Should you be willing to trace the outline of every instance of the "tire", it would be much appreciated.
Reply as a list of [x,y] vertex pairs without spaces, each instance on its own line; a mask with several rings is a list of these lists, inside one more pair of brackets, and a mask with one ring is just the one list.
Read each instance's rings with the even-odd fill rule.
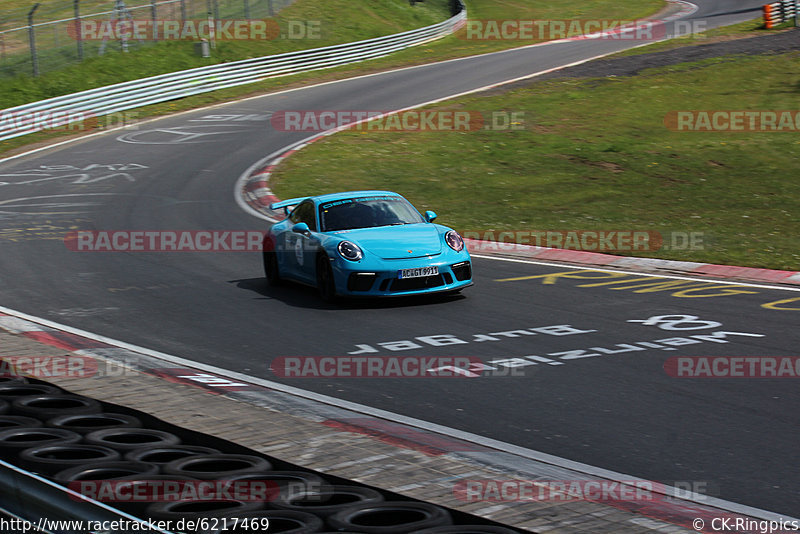
[[316,492],[292,492],[280,495],[276,501],[270,504],[275,508],[297,511],[304,511],[312,513],[320,517],[326,518],[332,515],[357,505],[375,504],[385,502],[382,494],[372,488],[350,485],[333,485]]
[[[117,508],[122,508],[141,517],[147,517],[144,512],[148,506],[157,502],[178,501],[184,497],[184,488],[183,483],[189,484],[200,481],[196,479],[171,475],[153,474],[155,475],[133,475],[120,477],[115,481],[119,496],[132,495],[124,503],[122,499],[111,505]],[[189,491],[196,489],[192,487]]]
[[115,461],[113,462],[95,462],[69,468],[58,472],[51,477],[56,481],[68,487],[70,482],[87,481],[95,481],[118,480],[133,476],[136,477],[146,478],[150,476],[158,475],[158,466],[144,462],[122,461]]
[[242,481],[263,481],[267,483],[267,496],[266,500],[271,503],[287,495],[299,492],[310,491],[325,491],[330,485],[327,481],[320,476],[312,472],[296,471],[268,471],[263,473],[256,473],[231,477],[225,480],[231,483]]
[[87,444],[99,445],[117,450],[124,453],[133,450],[145,448],[174,446],[180,444],[180,438],[173,434],[168,432],[153,429],[131,428],[111,428],[113,429],[98,430],[85,435],[84,440]]
[[61,389],[54,386],[42,384],[36,384],[12,382],[8,382],[0,385],[0,398],[12,404],[12,412],[13,410],[13,401],[28,396],[54,395],[66,393]]
[[102,411],[99,401],[78,395],[64,394],[50,394],[48,395],[39,395],[27,396],[19,398],[12,403],[12,412],[19,415],[27,415],[45,421],[60,415],[98,413]]
[[0,415],[0,430],[4,430],[14,428],[35,428],[42,427],[43,423],[39,420],[31,417],[10,415]]
[[443,508],[427,503],[411,501],[388,501],[384,503],[356,505],[330,516],[327,521],[334,530],[342,531],[347,530],[369,534],[407,534],[416,530],[433,527],[451,525],[453,521],[448,511]]
[[78,443],[83,437],[79,434],[68,430],[40,427],[38,428],[13,428],[0,431],[0,452],[15,455],[22,450],[39,446],[58,444],[67,444]]
[[[264,510],[255,512],[232,515],[225,518],[229,520],[226,530],[222,524],[219,529],[209,531],[208,534],[251,534],[259,532],[273,534],[279,533],[286,534],[313,534],[318,533],[325,527],[322,519],[312,514],[305,512],[297,512],[285,510]],[[232,528],[233,520],[240,524],[243,522],[250,526],[247,528]],[[258,519],[269,519],[269,525],[267,529],[263,528]],[[256,525],[260,528],[248,528]]]
[[330,261],[324,252],[320,252],[317,257],[316,264],[316,270],[317,286],[319,293],[321,299],[326,302],[331,303],[336,300],[336,291],[335,282],[332,269],[330,265]]
[[411,534],[518,534],[517,531],[504,527],[488,525],[458,525],[456,526],[450,526],[436,527],[412,532]]
[[0,414],[5,414],[9,412],[10,410],[10,403],[5,400],[0,399]]
[[276,251],[263,251],[263,260],[265,277],[269,286],[274,287],[280,285],[281,281]]
[[69,468],[89,463],[118,461],[121,457],[118,452],[110,448],[92,445],[72,444],[64,445],[51,445],[29,448],[20,452],[18,457],[20,465],[27,469],[50,475]]
[[23,376],[9,375],[0,375],[0,385],[11,384],[23,384],[28,383],[27,378]]
[[[212,500],[164,502],[152,503],[145,508],[145,516],[151,519],[168,520],[175,522],[181,519],[193,520],[205,518],[216,518],[224,516],[241,517],[246,513],[258,511],[263,508],[263,503],[239,501],[230,499],[220,499]],[[208,521],[209,525],[199,528],[193,532],[204,532],[214,525],[214,521]],[[192,532],[185,529],[184,532]]]
[[173,461],[163,466],[162,471],[166,474],[170,474],[195,478],[203,480],[226,479],[242,475],[269,472],[272,467],[271,463],[259,456],[234,454],[210,454],[190,457]]
[[116,413],[99,413],[95,414],[73,414],[58,416],[47,421],[45,426],[56,428],[61,428],[84,434],[100,430],[119,428],[137,428],[141,427],[141,422],[138,418],[128,415]]
[[171,446],[160,446],[153,448],[143,448],[130,451],[125,454],[125,460],[146,462],[162,466],[176,460],[202,455],[215,454],[219,454],[221,451],[208,447],[185,445],[175,445]]

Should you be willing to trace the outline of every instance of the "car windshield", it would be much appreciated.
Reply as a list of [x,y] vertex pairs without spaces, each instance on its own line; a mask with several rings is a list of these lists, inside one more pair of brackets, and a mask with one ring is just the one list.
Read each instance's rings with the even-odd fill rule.
[[320,226],[322,231],[336,231],[363,228],[420,223],[425,221],[416,209],[402,197],[394,196],[368,196],[327,202],[320,205]]

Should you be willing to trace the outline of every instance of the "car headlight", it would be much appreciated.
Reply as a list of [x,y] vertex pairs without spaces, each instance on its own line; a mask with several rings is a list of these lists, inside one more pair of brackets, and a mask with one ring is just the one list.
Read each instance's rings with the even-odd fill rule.
[[347,241],[342,241],[338,244],[337,249],[340,255],[344,258],[350,261],[357,261],[363,258],[363,253],[361,249],[355,244],[351,242]]
[[459,234],[453,230],[449,230],[445,235],[445,240],[450,248],[457,252],[459,252],[464,248],[464,244],[463,240]]

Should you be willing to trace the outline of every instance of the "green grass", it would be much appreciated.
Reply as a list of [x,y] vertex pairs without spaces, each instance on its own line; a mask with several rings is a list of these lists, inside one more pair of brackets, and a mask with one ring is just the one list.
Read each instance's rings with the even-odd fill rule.
[[235,41],[219,41],[210,59],[195,55],[193,42],[173,41],[163,42],[127,53],[112,49],[103,56],[95,56],[53,72],[46,73],[37,78],[16,67],[10,67],[16,75],[0,83],[0,104],[7,107],[129,80],[206,65],[343,43],[397,32],[433,24],[449,17],[448,0],[430,0],[412,7],[404,0],[389,0],[378,5],[370,0],[325,0],[325,9],[320,9],[320,0],[299,0],[280,12],[276,19],[284,33],[290,21],[312,21],[320,30],[320,39],[286,39]]
[[727,57],[645,71],[639,76],[628,78],[571,79],[542,81],[508,93],[473,96],[442,104],[430,109],[525,112],[524,129],[517,131],[371,133],[350,130],[311,145],[282,164],[271,185],[280,198],[352,189],[386,188],[406,194],[418,208],[437,210],[443,223],[463,230],[621,230],[704,232],[705,246],[702,250],[649,252],[645,255],[671,259],[799,270],[800,168],[798,133],[714,133],[669,131],[663,123],[667,112],[679,110],[796,110],[800,87],[800,53],[774,56]]
[[643,54],[664,51],[686,46],[694,46],[719,42],[729,40],[753,37],[771,34],[782,29],[790,28],[790,22],[771,30],[766,30],[762,18],[753,20],[717,28],[702,32],[627,50],[614,54],[610,58]]
[[[452,58],[472,55],[528,44],[520,41],[467,41],[460,35],[455,35],[378,59],[336,68],[271,79],[247,85],[137,109],[135,113],[139,119],[167,114],[311,83],[327,81]],[[144,52],[156,56],[132,54],[108,56],[88,65],[78,65],[35,79],[22,75],[13,83],[0,83],[0,108],[122,81],[119,73],[125,73],[125,79],[134,78],[207,64],[190,52],[191,43],[169,43],[176,48],[167,54],[156,52],[163,44]],[[531,0],[512,2],[499,2],[495,0],[465,0],[472,19],[510,19],[583,18],[635,19],[654,13],[665,4],[661,0],[585,0],[578,6],[557,6],[547,0]],[[333,27],[341,40],[346,41],[375,36],[381,31],[387,34],[408,28],[397,26],[396,14],[387,15],[394,27],[377,29],[376,12],[362,9],[363,5],[376,6],[368,0],[326,0],[325,6],[345,22]],[[0,155],[11,155],[31,145],[47,144],[71,134],[62,132],[41,132],[0,142]],[[297,0],[293,5],[280,13],[284,20],[319,20],[319,0]],[[439,14],[439,21],[448,16],[443,10],[447,0],[427,0],[414,6],[412,13],[419,18],[422,5]],[[289,41],[292,46],[318,47],[324,44],[319,41]],[[409,27],[419,27],[437,21],[407,21]],[[243,50],[234,50],[229,59],[242,59]],[[345,28],[352,26],[358,28],[348,37],[344,36]],[[409,5],[403,0],[391,0],[399,8]],[[255,57],[279,51],[273,50],[251,55]],[[287,42],[276,42],[285,47]],[[277,46],[275,41],[267,45]]]

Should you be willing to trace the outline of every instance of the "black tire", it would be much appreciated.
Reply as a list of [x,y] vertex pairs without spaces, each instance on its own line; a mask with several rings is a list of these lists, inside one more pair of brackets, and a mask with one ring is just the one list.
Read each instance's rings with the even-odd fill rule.
[[3,430],[13,428],[35,428],[42,427],[43,423],[39,420],[31,417],[10,415],[0,415],[0,430]]
[[27,378],[23,376],[9,375],[0,375],[0,385],[11,384],[23,384],[28,383]]
[[144,513],[148,506],[157,502],[177,501],[182,500],[187,493],[195,490],[195,486],[189,487],[183,484],[192,484],[200,481],[196,479],[171,475],[154,474],[145,476],[139,475],[124,476],[115,480],[117,491],[120,497],[130,495],[129,499],[121,499],[117,502],[112,504],[115,508],[122,508],[136,515],[141,513],[140,517],[147,517]]
[[320,252],[317,257],[316,264],[316,270],[317,286],[320,297],[323,301],[330,303],[336,301],[336,290],[334,277],[329,258],[324,252]]
[[16,399],[12,404],[12,412],[19,415],[27,415],[45,421],[60,415],[77,414],[100,413],[102,408],[99,402],[84,396],[67,394],[41,395],[27,396]]
[[138,449],[127,452],[125,455],[126,460],[135,461],[146,462],[162,466],[176,460],[187,458],[200,455],[217,454],[221,453],[216,449],[208,447],[186,445],[175,445],[171,446]]
[[[325,527],[322,519],[312,514],[305,512],[297,512],[285,510],[264,510],[255,512],[238,514],[223,518],[228,520],[227,531],[222,523],[218,529],[208,531],[208,534],[251,534],[259,532],[273,534],[279,533],[284,534],[314,534],[319,532]],[[269,519],[269,528],[264,528],[258,519]],[[233,528],[234,521],[238,524],[246,523],[248,527]],[[250,528],[255,526],[260,528]]]
[[163,466],[162,470],[164,474],[171,474],[207,480],[218,479],[227,479],[242,475],[267,472],[272,469],[271,463],[259,456],[234,454],[210,454],[190,457],[173,461]]
[[144,478],[157,475],[159,470],[156,465],[143,462],[123,461],[116,461],[112,462],[95,462],[73,467],[58,472],[51,477],[56,481],[68,487],[70,482],[86,481],[100,481],[125,479],[132,476]]
[[263,261],[265,277],[269,286],[274,287],[280,285],[281,280],[277,258],[277,254],[273,251],[263,251]]
[[517,531],[504,527],[488,525],[457,525],[455,526],[448,526],[436,527],[412,532],[411,534],[518,534]]
[[[144,513],[150,519],[168,520],[175,522],[181,519],[194,520],[205,518],[216,518],[224,516],[241,517],[249,512],[260,511],[263,507],[263,503],[239,501],[230,499],[211,499],[207,500],[166,502],[153,503],[147,506]],[[193,531],[185,530],[183,532],[207,532],[209,528],[214,526],[215,521],[208,521],[208,526],[200,524],[198,529]]]
[[151,429],[133,428],[111,428],[113,429],[98,430],[85,435],[84,440],[87,444],[91,444],[108,447],[125,453],[136,449],[174,446],[180,444],[180,438],[169,432]]
[[58,444],[65,444],[78,443],[83,437],[79,434],[68,430],[40,427],[38,428],[13,428],[0,431],[0,452],[15,455],[22,450],[39,446]]
[[330,516],[327,520],[329,525],[335,530],[348,530],[370,534],[407,534],[416,530],[433,527],[451,525],[453,521],[448,511],[443,508],[427,503],[411,501],[388,501],[384,503],[356,505]]
[[66,393],[61,389],[54,386],[42,384],[33,384],[21,382],[9,382],[0,385],[0,398],[12,404],[12,412],[13,410],[13,401],[24,397],[31,396],[52,395]]
[[264,481],[267,485],[266,494],[266,500],[271,503],[286,495],[303,492],[325,491],[330,485],[324,478],[312,472],[296,471],[268,471],[263,473],[256,473],[231,477],[225,480],[231,485],[240,481]]
[[10,403],[5,400],[0,399],[0,414],[5,414],[9,412],[10,410]]
[[107,412],[94,414],[72,414],[59,416],[48,420],[46,423],[47,427],[61,428],[84,434],[100,430],[119,428],[137,428],[141,427],[141,421],[137,418],[129,415],[116,413],[108,413]]
[[280,495],[276,501],[270,504],[273,508],[309,512],[321,517],[325,518],[356,505],[365,505],[385,502],[382,494],[372,488],[350,485],[332,485],[317,492],[292,492]]
[[66,445],[51,445],[29,448],[20,452],[18,457],[20,465],[27,469],[50,475],[69,468],[89,463],[117,461],[121,459],[119,452],[106,447],[78,444],[68,444]]

